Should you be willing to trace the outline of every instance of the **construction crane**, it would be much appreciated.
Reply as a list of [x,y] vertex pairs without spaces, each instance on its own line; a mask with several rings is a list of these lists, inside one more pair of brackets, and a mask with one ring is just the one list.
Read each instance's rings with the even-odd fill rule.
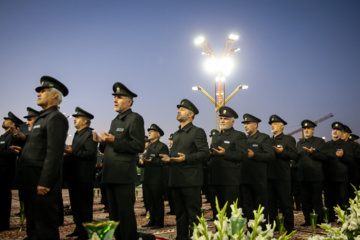
[[[326,120],[334,116],[332,113],[331,113],[313,122],[316,124],[317,124]],[[303,134],[302,128],[300,128],[287,134],[288,135],[293,135],[299,132],[301,132],[302,134],[301,138],[305,137],[303,135]]]

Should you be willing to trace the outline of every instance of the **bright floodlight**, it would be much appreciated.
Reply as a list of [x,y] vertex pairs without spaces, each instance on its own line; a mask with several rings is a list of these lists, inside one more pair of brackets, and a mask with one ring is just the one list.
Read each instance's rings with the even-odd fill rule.
[[248,85],[244,85],[243,84],[242,89],[248,89]]
[[220,72],[226,76],[229,75],[233,67],[233,62],[228,58],[217,59],[211,58],[213,59],[207,59],[209,60],[205,62],[205,69],[210,73],[218,73]]
[[239,38],[238,35],[232,34],[230,34],[229,37],[229,39],[234,41],[238,39]]
[[195,43],[196,45],[200,45],[205,42],[205,38],[201,36],[195,39]]
[[194,86],[193,85],[192,90],[197,91],[195,90],[199,90],[199,87],[198,86]]

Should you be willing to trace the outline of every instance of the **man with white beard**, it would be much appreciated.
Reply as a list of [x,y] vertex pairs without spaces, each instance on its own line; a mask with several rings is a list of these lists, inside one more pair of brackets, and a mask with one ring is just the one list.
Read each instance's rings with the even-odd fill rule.
[[[237,200],[239,196],[240,174],[240,162],[247,158],[247,149],[246,136],[243,132],[235,130],[233,126],[238,115],[234,110],[229,107],[224,106],[219,109],[219,114],[220,132],[212,135],[212,143],[210,165],[210,182],[212,191],[211,198],[212,206],[215,206],[215,197],[219,198],[217,199],[221,210],[227,201],[228,202],[227,209],[227,216],[231,216],[231,210],[230,205]],[[213,213],[215,217],[217,213]]]
[[344,130],[344,126],[339,122],[335,122],[331,125],[332,127],[332,140],[328,141],[325,145],[320,151],[324,154],[327,159],[326,164],[323,165],[324,175],[324,184],[325,204],[329,211],[329,222],[334,222],[335,218],[334,207],[338,205],[342,207],[348,202],[347,193],[348,169],[347,165],[353,161],[353,152],[347,143],[341,139],[342,134]]
[[309,120],[302,120],[301,125],[305,136],[297,143],[298,159],[298,179],[301,185],[302,203],[302,208],[305,220],[305,223],[301,226],[310,226],[310,215],[315,209],[315,213],[318,214],[318,222],[322,221],[323,212],[322,197],[322,183],[324,179],[322,165],[326,163],[326,157],[318,151],[326,144],[322,138],[316,137],[314,135],[316,124]]

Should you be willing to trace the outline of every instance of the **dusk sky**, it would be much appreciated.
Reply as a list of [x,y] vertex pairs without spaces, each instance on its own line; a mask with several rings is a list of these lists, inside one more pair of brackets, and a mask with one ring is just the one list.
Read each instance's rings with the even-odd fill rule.
[[[193,123],[204,129],[207,134],[215,127],[214,105],[202,92],[191,89],[198,84],[214,97],[215,74],[207,73],[203,68],[208,57],[201,55],[202,48],[194,44],[195,38],[202,34],[210,45],[216,56],[220,56],[226,40],[231,33],[240,35],[234,46],[242,49],[233,55],[234,69],[226,80],[226,97],[239,85],[244,83],[250,87],[246,90],[240,90],[226,105],[236,110],[240,117],[235,123],[235,129],[243,131],[242,117],[243,113],[250,113],[262,119],[259,130],[270,135],[269,115],[277,114],[288,122],[285,133],[296,130],[304,119],[316,120],[333,112],[333,117],[319,124],[314,135],[331,140],[331,122],[339,121],[349,126],[355,134],[360,134],[359,92],[360,88],[360,1],[321,0],[265,1],[162,1],[158,0],[138,1],[125,1],[45,0],[41,1],[11,0],[1,0],[0,5],[0,80],[2,84],[0,91],[0,117],[6,117],[9,110],[21,118],[27,114],[26,107],[32,107],[39,110],[35,89],[40,83],[40,76],[49,75],[63,82],[69,88],[69,94],[60,106],[65,115],[72,115],[77,105],[95,115],[92,125],[96,132],[109,130],[111,120],[116,117],[113,104],[112,87],[115,82],[121,82],[138,95],[132,109],[143,116],[146,130],[152,123],[158,124],[166,134],[161,140],[167,144],[170,133],[177,130],[179,123],[176,119],[176,106],[184,98],[191,100],[200,110]],[[74,135],[73,119],[70,119],[69,134]],[[73,141],[71,135],[66,143]]]

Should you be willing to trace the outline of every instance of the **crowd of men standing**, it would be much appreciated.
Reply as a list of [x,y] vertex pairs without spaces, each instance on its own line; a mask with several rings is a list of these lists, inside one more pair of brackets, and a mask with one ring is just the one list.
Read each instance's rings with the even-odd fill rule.
[[111,123],[109,132],[94,133],[90,127],[94,115],[79,107],[75,107],[74,125],[77,130],[71,146],[65,144],[68,131],[68,120],[59,110],[60,104],[69,91],[63,83],[49,76],[44,76],[40,79],[41,85],[35,89],[38,97],[37,103],[43,110],[39,112],[28,107],[27,123],[30,134],[23,134],[18,127],[23,122],[10,111],[3,124],[6,133],[0,136],[0,184],[6,195],[0,199],[0,232],[9,229],[11,202],[11,190],[15,175],[20,197],[25,204],[25,213],[27,220],[27,239],[59,239],[59,217],[61,212],[62,168],[69,164],[67,177],[70,199],[76,228],[70,236],[75,236],[79,239],[87,239],[87,234],[81,223],[92,222],[93,193],[97,148],[104,154],[101,182],[105,187],[110,220],[120,221],[115,233],[116,239],[131,240],[138,239],[137,226],[134,209],[137,175],[136,166],[144,167],[145,171],[143,186],[145,202],[150,213],[150,220],[144,227],[158,229],[164,227],[164,196],[170,201],[172,212],[176,214],[177,240],[189,239],[190,228],[201,214],[201,193],[206,193],[216,217],[215,196],[221,208],[228,201],[227,216],[231,215],[230,204],[238,200],[247,219],[253,219],[253,211],[260,205],[264,206],[266,219],[272,224],[280,211],[285,217],[284,225],[287,231],[293,231],[294,221],[291,182],[291,169],[296,168],[298,172],[295,177],[301,184],[301,202],[305,220],[304,226],[310,225],[310,213],[314,211],[318,214],[318,223],[323,221],[323,191],[325,198],[325,205],[329,210],[329,222],[335,221],[333,207],[346,205],[348,198],[354,195],[350,184],[359,184],[360,150],[356,135],[352,135],[349,127],[339,122],[332,123],[332,139],[325,143],[323,139],[314,136],[316,124],[309,120],[301,121],[304,137],[296,143],[294,138],[283,133],[287,122],[277,115],[271,115],[268,122],[271,127],[272,136],[259,132],[258,127],[261,120],[250,114],[242,115],[245,133],[234,128],[235,120],[239,117],[235,110],[226,106],[219,109],[220,131],[212,130],[210,135],[211,143],[209,147],[205,130],[192,124],[199,111],[191,101],[183,99],[177,107],[177,116],[180,126],[171,136],[171,149],[159,140],[165,133],[155,122],[147,129],[148,135],[146,142],[143,116],[130,110],[134,99],[137,95],[120,82],[113,84],[114,108],[117,115]]

